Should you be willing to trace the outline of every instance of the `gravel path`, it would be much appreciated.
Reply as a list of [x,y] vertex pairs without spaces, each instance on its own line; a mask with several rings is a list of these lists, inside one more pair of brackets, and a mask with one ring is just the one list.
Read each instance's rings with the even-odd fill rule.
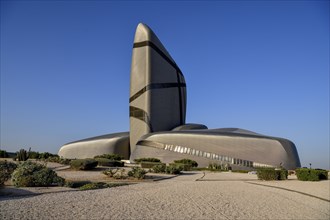
[[[0,219],[330,219],[330,203],[310,196],[274,188],[250,184],[244,180],[235,180],[235,176],[227,177],[226,181],[196,181],[204,175],[201,171],[193,174],[186,174],[171,179],[155,182],[149,182],[113,188],[97,190],[60,192],[28,197],[0,197]],[[299,181],[292,181],[290,187],[294,187],[294,182],[299,183]],[[329,193],[328,189],[324,188],[323,194]],[[314,187],[312,183],[303,187]],[[265,183],[261,181],[252,180],[252,182]],[[221,179],[220,173],[217,179]],[[324,183],[330,184],[329,180]],[[214,180],[215,176],[211,174]]]

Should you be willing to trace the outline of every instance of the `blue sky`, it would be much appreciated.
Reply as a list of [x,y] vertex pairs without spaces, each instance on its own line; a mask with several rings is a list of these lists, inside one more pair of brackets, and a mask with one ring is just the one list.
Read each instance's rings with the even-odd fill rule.
[[329,1],[181,1],[177,2],[169,1],[156,2],[147,1],[1,1],[1,149],[16,151],[21,148],[57,153],[61,145],[71,141],[114,132],[129,131],[128,107],[129,91],[129,79],[133,41],[136,25],[142,21],[153,29],[183,72],[186,78],[188,98],[186,122],[206,124],[209,128],[237,127],[268,135],[288,138],[296,144],[303,166],[329,168]]

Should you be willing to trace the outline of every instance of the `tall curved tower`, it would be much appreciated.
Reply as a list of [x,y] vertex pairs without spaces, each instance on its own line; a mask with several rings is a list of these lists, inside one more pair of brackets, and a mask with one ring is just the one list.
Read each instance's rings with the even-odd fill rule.
[[234,169],[254,169],[260,167],[273,167],[282,166],[288,169],[294,169],[301,166],[299,157],[296,147],[292,141],[278,137],[273,137],[238,128],[229,128],[209,129],[203,124],[185,124],[186,106],[186,85],[184,77],[180,69],[157,37],[149,27],[143,24],[139,24],[136,30],[133,49],[130,82],[129,112],[130,116],[130,131],[119,133],[99,136],[65,144],[59,151],[59,155],[66,158],[85,158],[108,153],[116,153],[132,161],[137,158],[156,157],[165,163],[170,163],[174,160],[187,158],[197,161],[200,167],[206,167],[210,163],[217,163],[230,166]]
[[180,69],[157,37],[147,25],[140,23],[137,27],[135,35],[133,48],[131,69],[130,82],[130,96],[129,101],[130,123],[130,143],[131,153],[134,152],[136,144],[141,137],[149,133],[160,131],[168,131],[180,125],[185,124],[186,106],[186,86],[184,77]]

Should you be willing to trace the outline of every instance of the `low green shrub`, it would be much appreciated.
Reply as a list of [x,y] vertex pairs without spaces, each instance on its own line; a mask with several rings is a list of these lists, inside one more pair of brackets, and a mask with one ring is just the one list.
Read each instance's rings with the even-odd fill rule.
[[142,161],[141,163],[140,161],[141,168],[151,168],[155,166],[156,165],[160,165],[164,163],[158,162],[148,162]]
[[272,168],[259,168],[257,171],[257,175],[259,180],[286,180],[288,175],[288,171],[284,169],[279,169],[279,170]]
[[131,177],[139,179],[144,179],[147,172],[147,170],[146,172],[143,168],[137,167],[133,167],[132,170],[131,170],[127,173],[129,177]]
[[78,188],[81,190],[89,190],[98,189],[109,188],[121,186],[125,185],[129,185],[126,183],[107,183],[99,182],[95,182],[93,183],[89,183],[84,185]]
[[11,162],[9,162],[5,160],[6,161],[0,161],[0,186],[2,186],[6,180],[10,179],[10,178],[12,174],[17,167],[17,165],[15,163]]
[[183,164],[188,164],[192,166],[190,167],[198,167],[198,163],[196,161],[189,159],[182,159],[180,160],[174,160],[174,163]]
[[317,169],[299,168],[300,169],[296,169],[296,175],[298,179],[298,180],[307,181],[314,181],[327,180],[328,178],[328,172],[327,170]]
[[95,159],[98,163],[98,166],[116,167],[124,167],[124,162],[120,161],[113,160],[105,158],[95,158],[94,161]]
[[120,161],[120,160],[124,159],[124,157],[120,155],[116,154],[102,154],[104,155],[99,155],[94,157],[94,159],[99,158],[104,158],[116,161]]
[[90,170],[95,168],[98,164],[98,162],[96,160],[92,159],[75,159],[77,160],[73,160],[70,162],[70,166],[72,169],[79,170]]
[[137,163],[146,162],[161,162],[160,159],[154,158],[141,158],[137,159],[135,159],[133,160]]
[[166,171],[166,164],[162,163],[159,164],[155,165],[151,168],[151,171],[154,173],[165,173]]
[[56,172],[48,168],[41,164],[34,163],[30,161],[26,161],[18,165],[18,166],[15,170],[12,175],[12,181],[15,186],[22,187],[46,186],[57,185],[63,185],[65,181],[62,177],[57,176]]
[[182,166],[172,165],[174,164],[167,166],[165,172],[168,174],[180,174],[183,169]]
[[8,158],[9,156],[9,154],[4,150],[0,150],[0,158]]

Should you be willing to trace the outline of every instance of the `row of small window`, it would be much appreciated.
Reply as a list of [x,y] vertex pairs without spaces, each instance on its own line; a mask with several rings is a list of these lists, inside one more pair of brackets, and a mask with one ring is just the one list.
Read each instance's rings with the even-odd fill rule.
[[242,166],[249,167],[271,167],[273,166],[269,165],[258,163],[251,161],[234,158],[227,156],[220,155],[203,151],[190,148],[186,147],[179,146],[167,144],[166,143],[163,150],[167,150],[179,153],[193,155],[193,156],[204,157],[209,159],[221,161],[221,162],[226,163]]

